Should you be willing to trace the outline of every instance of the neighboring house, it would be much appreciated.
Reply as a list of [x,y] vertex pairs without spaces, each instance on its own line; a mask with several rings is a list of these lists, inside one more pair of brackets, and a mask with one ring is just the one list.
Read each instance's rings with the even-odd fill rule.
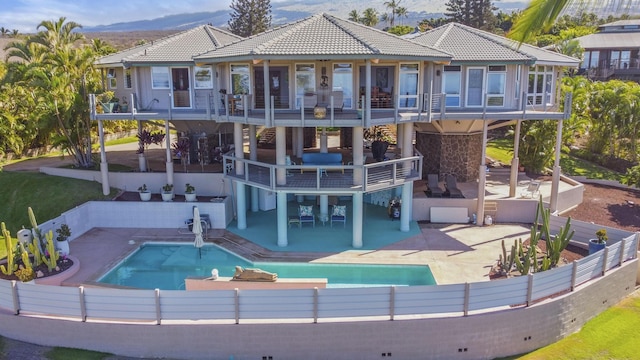
[[[338,195],[352,199],[353,247],[362,247],[363,203],[365,194],[401,195],[400,231],[409,231],[414,181],[421,181],[423,171],[455,175],[461,181],[479,180],[478,217],[480,225],[483,219],[485,166],[484,155],[488,128],[526,120],[561,120],[570,116],[570,98],[559,99],[556,83],[564,67],[577,67],[579,60],[524,45],[520,49],[510,40],[453,23],[409,40],[327,14],[318,14],[239,41],[230,35],[226,44],[213,43],[209,52],[186,47],[180,54],[171,53],[169,43],[188,41],[187,33],[179,34],[151,47],[123,52],[100,60],[99,65],[113,68],[106,72],[108,81],[129,68],[137,69],[129,93],[134,93],[136,106],[125,116],[138,120],[162,119],[175,124],[233,125],[234,143],[242,142],[244,129],[249,128],[249,162],[241,145],[236,147],[235,157],[225,157],[225,176],[234,181],[238,229],[246,228],[247,188],[255,198],[259,189],[275,193],[278,212],[278,245],[287,246],[287,201],[306,195],[319,196],[321,218],[329,213],[327,197]],[[397,125],[400,158],[364,165],[363,130],[376,125]],[[304,150],[318,127],[337,127],[346,133],[353,150],[351,164],[330,154],[310,161]],[[257,126],[276,129],[276,164],[257,162]],[[98,114],[94,105],[92,116],[100,121],[123,118],[122,114]],[[207,90],[199,91],[198,74],[208,68]],[[289,167],[287,157],[303,159],[302,167]],[[326,137],[320,136],[320,153],[327,152]],[[517,173],[514,169],[510,186],[515,193]],[[564,113],[557,110],[560,100],[566,101]],[[166,50],[154,54],[165,43]],[[167,165],[168,180],[173,169]],[[208,100],[200,102],[202,91]],[[207,27],[209,33],[223,34]],[[416,129],[417,135],[415,150],[413,140]],[[120,94],[117,81],[113,89]]]
[[592,34],[577,38],[584,51],[583,60],[579,71],[592,80],[603,80],[616,79],[640,81],[640,18],[632,20],[621,20],[599,26],[597,33]]

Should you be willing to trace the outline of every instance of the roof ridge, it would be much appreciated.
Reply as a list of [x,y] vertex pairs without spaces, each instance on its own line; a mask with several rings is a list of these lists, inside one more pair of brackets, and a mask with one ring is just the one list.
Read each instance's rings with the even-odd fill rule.
[[272,39],[268,41],[264,42],[257,46],[256,45],[256,50],[260,50],[280,40],[284,36],[291,33],[296,29],[302,27],[304,22],[305,23],[310,21],[314,18],[319,16],[321,14],[315,14],[310,16],[272,29],[259,34],[252,35],[249,39],[259,35],[265,34],[268,32],[273,32],[287,28],[286,30]]
[[[445,29],[444,30],[438,39],[434,44],[433,46],[436,48],[437,48],[441,45],[440,44],[448,34],[451,30],[455,23],[450,23],[445,25]],[[432,30],[436,30],[437,28],[436,29],[432,29]]]
[[376,53],[380,53],[379,49],[360,37],[356,35],[353,31],[339,24],[338,25],[338,21],[345,21],[356,26],[361,27],[371,28],[373,30],[379,30],[359,23],[344,19],[340,19],[328,14],[322,13],[327,20],[339,28],[346,33],[350,35],[355,39],[373,52]]

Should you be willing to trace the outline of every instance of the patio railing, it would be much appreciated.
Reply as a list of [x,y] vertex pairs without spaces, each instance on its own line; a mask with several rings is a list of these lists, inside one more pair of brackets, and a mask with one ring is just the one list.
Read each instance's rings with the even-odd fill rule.
[[132,290],[90,287],[63,287],[29,284],[13,281],[0,281],[0,307],[18,314],[27,314],[77,318],[83,321],[117,321],[152,322],[159,324],[164,320],[225,320],[231,323],[250,322],[256,320],[274,320],[280,322],[288,319],[305,320],[315,323],[326,319],[347,318],[352,322],[355,318],[372,317],[389,320],[414,318],[419,315],[446,314],[450,316],[466,316],[474,313],[516,307],[527,307],[539,300],[574,289],[594,278],[605,276],[607,272],[636,258],[638,246],[638,234],[633,234],[617,243],[610,245],[606,249],[567,265],[544,272],[495,281],[447,285],[396,287],[303,289],[293,290],[237,290],[193,291],[167,290]]

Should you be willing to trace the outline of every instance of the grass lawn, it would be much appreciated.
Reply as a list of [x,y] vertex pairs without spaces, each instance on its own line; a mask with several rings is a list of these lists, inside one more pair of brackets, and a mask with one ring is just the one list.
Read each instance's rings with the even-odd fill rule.
[[[12,172],[0,171],[0,203],[5,204],[0,209],[0,221],[4,222],[12,237],[16,237],[16,232],[23,227],[31,228],[28,216],[27,207],[32,208],[38,222],[44,222],[55,217],[72,208],[91,200],[111,200],[117,193],[117,189],[112,189],[108,196],[103,196],[101,183],[53,176],[31,172]],[[4,242],[0,240],[0,257],[4,257],[6,253]]]

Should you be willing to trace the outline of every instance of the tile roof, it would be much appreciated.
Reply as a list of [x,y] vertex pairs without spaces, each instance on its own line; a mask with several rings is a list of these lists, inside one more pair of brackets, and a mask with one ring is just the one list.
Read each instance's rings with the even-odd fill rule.
[[346,20],[340,19],[329,14],[321,13],[267,31],[239,41],[196,57],[199,60],[227,61],[253,59],[317,59],[325,56],[334,59],[340,58],[349,59],[387,59],[418,58],[424,60],[431,60],[448,62],[451,57],[448,53],[360,24]]
[[567,56],[526,44],[519,44],[513,40],[464,25],[457,23],[450,23],[421,34],[412,34],[411,39],[416,42],[422,43],[455,55],[451,61],[483,63],[526,63],[530,64],[537,63],[557,63],[558,65],[577,66],[580,60]]
[[640,32],[617,32],[611,31],[609,32],[603,32],[591,34],[576,38],[584,49],[625,49],[640,48]]
[[145,44],[102,57],[95,63],[99,65],[130,64],[134,65],[138,64],[169,63],[193,63],[193,56],[197,54],[204,53],[238,40],[242,38],[228,32],[208,25],[204,25],[182,32]]

